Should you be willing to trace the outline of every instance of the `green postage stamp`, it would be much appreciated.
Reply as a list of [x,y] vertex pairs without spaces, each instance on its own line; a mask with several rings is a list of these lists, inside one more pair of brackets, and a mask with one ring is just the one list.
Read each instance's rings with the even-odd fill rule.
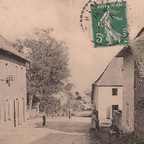
[[110,2],[112,3],[99,4],[95,5],[91,5],[92,26],[93,34],[93,39],[94,45],[95,47],[102,46],[122,45],[127,45],[128,43],[128,28],[127,23],[126,6],[126,2]]

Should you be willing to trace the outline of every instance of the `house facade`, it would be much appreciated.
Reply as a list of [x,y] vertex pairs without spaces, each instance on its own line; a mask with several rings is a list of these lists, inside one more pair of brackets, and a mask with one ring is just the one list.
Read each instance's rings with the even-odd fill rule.
[[135,97],[134,93],[135,89],[134,90],[135,74],[135,61],[133,57],[133,55],[130,48],[128,47],[124,48],[116,55],[116,58],[123,57],[123,64],[122,75],[123,93],[123,100],[122,98],[123,104],[122,116],[121,125],[121,129],[125,132],[133,132],[134,130],[134,107],[135,109],[134,102]]
[[[127,47],[125,47],[119,51],[110,63],[110,65],[115,61],[120,58],[123,59],[122,67],[120,72],[122,77],[121,79],[122,91],[121,99],[118,100],[122,107],[118,107],[121,111],[121,119],[120,117],[118,128],[124,132],[125,133],[129,133],[134,132],[139,136],[143,136],[144,134],[144,124],[143,126],[144,120],[144,76],[140,73],[144,73],[144,69],[138,69],[138,62],[136,58],[135,50],[138,49],[143,46],[144,42],[144,27],[138,34],[134,41],[134,46],[133,44]],[[102,112],[102,109],[98,108],[98,105],[111,105],[112,100],[106,100],[106,96],[104,97],[101,96],[99,92],[99,87],[97,86],[96,85],[103,76],[109,66],[109,64],[106,69],[97,81],[93,84],[92,93],[92,100],[93,104],[96,108],[98,111],[98,113],[105,113],[105,110]],[[114,76],[114,72],[112,77],[110,77],[110,81],[116,81],[120,78]],[[112,65],[116,72],[119,69],[117,65]],[[108,93],[106,89],[103,89],[103,94],[106,90],[107,95]],[[101,122],[101,114],[99,114],[99,119]],[[99,101],[99,99],[102,99],[102,102]],[[141,51],[142,53],[143,55],[143,51]],[[106,84],[104,80],[105,86]],[[136,56],[140,57],[139,55]]]
[[[123,108],[121,126],[122,126],[121,129],[125,132],[134,132],[139,136],[144,136],[144,124],[143,126],[144,120],[144,78],[141,74],[141,72],[138,68],[137,61],[134,54],[132,49],[131,48],[133,45],[131,47],[123,48],[117,55],[117,57],[122,57],[124,58],[123,73]],[[136,40],[136,43],[140,38],[143,42],[144,41],[144,37],[143,39],[144,34],[142,33],[141,32],[139,36]],[[136,49],[139,47],[135,47]]]
[[21,54],[16,51],[10,42],[9,42],[4,38],[1,35],[0,37],[0,126],[7,127],[17,127],[22,125],[26,120],[26,106],[27,102],[26,93],[26,65],[28,62],[28,60]]
[[[121,124],[121,129],[125,132],[134,132],[138,135],[144,136],[144,125],[143,127],[144,119],[144,106],[143,108],[144,100],[144,79],[143,75],[140,74],[143,73],[144,73],[144,69],[141,69],[142,65],[138,70],[138,59],[136,58],[140,58],[142,56],[141,54],[137,55],[137,52],[136,52],[141,46],[143,50],[144,39],[144,28],[142,28],[134,40],[134,43],[127,47],[125,47],[115,56],[118,57],[123,57],[124,61],[123,66],[123,72],[122,70],[123,76],[123,108]],[[140,50],[143,55],[143,51],[142,52],[140,48]]]
[[123,58],[114,58],[111,62],[106,68],[105,70],[101,75],[95,82],[93,85],[93,107],[98,111],[98,115],[100,126],[109,125],[111,125],[112,121],[112,114],[113,110],[121,110],[122,112],[122,108],[123,102],[122,104],[123,93],[122,76],[122,72]]

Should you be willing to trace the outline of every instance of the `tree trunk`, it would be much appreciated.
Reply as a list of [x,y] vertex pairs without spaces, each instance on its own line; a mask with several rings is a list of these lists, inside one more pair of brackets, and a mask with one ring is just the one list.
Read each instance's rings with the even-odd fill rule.
[[29,106],[30,118],[32,117],[32,110],[33,98],[35,96],[31,95],[29,99]]

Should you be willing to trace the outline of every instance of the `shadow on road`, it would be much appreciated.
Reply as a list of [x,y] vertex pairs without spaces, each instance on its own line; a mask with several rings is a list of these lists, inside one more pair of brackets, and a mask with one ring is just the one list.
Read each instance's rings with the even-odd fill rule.
[[107,130],[102,130],[96,131],[92,129],[90,129],[89,132],[89,144],[109,144],[109,140],[110,142],[109,137],[109,133],[108,135]]
[[[128,137],[124,135],[119,135],[111,134],[109,128],[102,128],[98,131],[97,131],[90,129],[90,124],[89,122],[85,122],[66,120],[68,121],[48,121],[45,127],[43,127],[44,129],[49,131],[52,130],[51,132],[44,137],[30,144],[33,144],[73,144],[128,144]],[[36,128],[42,128],[42,123],[36,123]]]
[[132,135],[128,135],[120,134],[121,135],[114,134],[110,134],[110,129],[108,128],[102,128],[98,131],[92,130],[89,131],[89,144],[129,144],[129,140],[131,136]]
[[72,133],[75,132],[75,131],[67,133],[55,132],[57,133],[50,133],[48,134],[44,137],[38,140],[31,143],[32,144],[128,144],[128,141],[127,136],[113,136],[109,135],[108,130],[106,129],[102,129],[98,132],[97,132],[94,130],[88,129],[88,132],[84,131],[86,133],[81,134],[77,133]]

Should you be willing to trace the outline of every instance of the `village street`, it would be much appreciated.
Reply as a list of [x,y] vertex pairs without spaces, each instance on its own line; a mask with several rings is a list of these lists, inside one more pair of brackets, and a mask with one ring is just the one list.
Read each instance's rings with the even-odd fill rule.
[[73,117],[70,121],[68,118],[64,118],[48,119],[48,121],[47,126],[43,128],[42,127],[41,119],[35,119],[32,121],[28,121],[24,128],[11,128],[5,129],[7,128],[1,128],[0,135],[0,144],[116,144],[114,143],[121,144],[127,144],[127,138],[125,137],[113,137],[109,135],[107,129],[102,129],[97,132],[95,130],[91,130],[90,127],[90,118],[85,118]]
[[[127,144],[127,137],[124,135],[118,135],[120,136],[113,134],[114,135],[110,135],[110,129],[108,128],[102,128],[97,131],[93,130],[90,128],[91,120],[90,118],[78,117],[72,117],[72,119],[64,118],[48,119],[47,125],[43,130],[48,132],[49,130],[49,133],[45,134],[46,135],[42,137],[38,139],[37,139],[30,143],[28,144],[48,144],[46,143],[53,144],[116,144],[114,143],[121,144]],[[41,129],[41,121],[39,121],[35,123],[35,127],[36,127],[39,129]]]
[[25,128],[9,129],[5,129],[5,128],[1,131],[0,132],[0,138],[1,144],[46,144],[89,144],[93,144],[91,139],[89,129],[90,131],[90,119],[88,118],[73,118],[70,120],[67,118],[59,118],[55,119],[49,119],[45,128],[41,128],[41,119],[33,120],[33,122],[29,121],[29,122],[26,126],[25,124]]
[[[32,144],[48,144],[46,143],[55,144],[89,144],[89,138],[88,140],[90,124],[90,119],[84,118],[73,118],[72,120],[64,119],[54,119],[49,120],[45,129],[47,129],[51,131],[51,133],[46,135],[47,136],[43,137],[40,139],[31,143]],[[41,127],[38,123],[37,127]]]

